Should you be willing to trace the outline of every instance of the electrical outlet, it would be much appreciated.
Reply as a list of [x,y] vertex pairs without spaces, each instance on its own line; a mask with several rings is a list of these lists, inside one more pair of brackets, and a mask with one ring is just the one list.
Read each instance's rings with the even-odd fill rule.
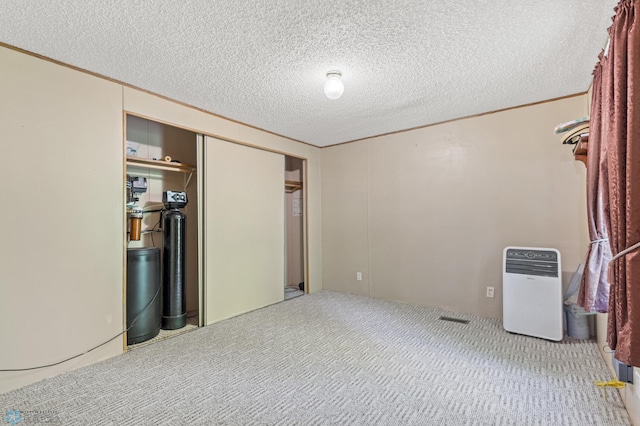
[[494,287],[487,287],[486,290],[486,297],[489,298],[494,298]]
[[361,272],[357,272],[356,277],[357,280],[360,281],[362,280],[362,274]]

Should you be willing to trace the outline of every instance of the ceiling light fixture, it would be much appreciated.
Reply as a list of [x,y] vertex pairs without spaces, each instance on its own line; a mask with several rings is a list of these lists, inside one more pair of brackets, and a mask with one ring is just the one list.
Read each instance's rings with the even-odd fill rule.
[[341,72],[337,71],[329,71],[327,74],[327,80],[324,85],[324,92],[326,96],[330,99],[334,100],[340,98],[344,91],[344,85],[341,79]]

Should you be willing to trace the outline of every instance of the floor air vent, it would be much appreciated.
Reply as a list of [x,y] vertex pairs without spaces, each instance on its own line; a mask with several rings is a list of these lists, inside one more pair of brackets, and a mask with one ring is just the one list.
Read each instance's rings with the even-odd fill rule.
[[444,321],[455,322],[455,323],[468,324],[469,322],[469,320],[465,320],[451,317],[443,316],[442,315],[439,319]]

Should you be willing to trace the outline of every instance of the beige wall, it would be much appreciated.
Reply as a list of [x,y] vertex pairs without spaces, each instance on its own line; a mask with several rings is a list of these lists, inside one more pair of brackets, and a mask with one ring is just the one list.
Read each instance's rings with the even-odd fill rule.
[[[328,148],[322,150],[323,242],[324,288],[386,299],[397,300],[497,318],[502,315],[501,268],[503,247],[510,245],[559,248],[562,255],[565,284],[584,256],[588,241],[585,206],[585,168],[573,159],[570,147],[562,146],[553,132],[554,125],[586,114],[585,95],[486,115]],[[495,299],[485,298],[486,286],[495,287]],[[356,281],[357,271],[363,272],[363,281]]]
[[[56,362],[81,353],[115,336],[123,330],[123,212],[122,89],[119,85],[0,47],[0,128],[2,133],[0,145],[0,179],[3,183],[0,192],[4,201],[2,236],[0,240],[0,343],[0,369],[28,368]],[[122,352],[123,339],[119,338],[89,354],[55,367],[24,372],[0,373],[0,393]]]
[[307,231],[303,236],[305,255],[307,259],[307,269],[305,272],[305,291],[312,293],[323,289],[323,253],[322,226],[321,176],[322,158],[320,149],[309,147],[305,164],[305,169],[303,203],[303,212],[306,211],[303,217]]
[[[370,296],[369,251],[369,238],[368,207],[369,195],[368,168],[370,144],[366,142],[358,142],[322,149],[323,168],[322,179],[323,221],[323,288],[366,296]],[[363,281],[356,281],[356,272],[363,272]]]

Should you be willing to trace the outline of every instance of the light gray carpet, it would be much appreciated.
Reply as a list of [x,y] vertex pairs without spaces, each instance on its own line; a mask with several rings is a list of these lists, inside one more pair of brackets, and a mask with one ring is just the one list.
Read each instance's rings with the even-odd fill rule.
[[[611,378],[594,342],[566,338],[561,344],[504,332],[499,321],[403,304],[324,291],[281,303],[151,345],[91,366],[0,395],[0,409],[53,411],[64,425],[179,425],[183,424],[226,425],[629,425],[627,414],[616,391],[610,390],[607,402],[592,381]],[[471,320],[467,325],[437,320],[441,314]]]
[[300,290],[296,288],[289,287],[285,287],[285,289],[284,300],[288,300],[297,297],[305,295],[304,291]]
[[155,344],[160,341],[175,337],[179,335],[187,332],[194,331],[198,328],[198,311],[194,311],[187,314],[187,323],[184,327],[180,329],[168,330],[160,329],[158,335],[153,338],[143,342],[127,346],[127,350],[134,350],[151,344]]

